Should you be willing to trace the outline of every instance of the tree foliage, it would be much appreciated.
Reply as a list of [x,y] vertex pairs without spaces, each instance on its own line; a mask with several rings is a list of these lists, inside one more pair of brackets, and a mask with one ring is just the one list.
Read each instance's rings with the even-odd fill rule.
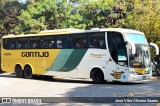
[[21,3],[18,2],[18,0],[1,0],[0,3],[1,3],[0,8],[0,35],[6,35],[14,32],[13,30],[15,26],[17,26],[19,24],[17,16],[20,15],[20,12],[23,7]]
[[160,13],[159,15],[160,9],[160,1],[158,0],[135,0],[134,3],[134,5],[133,10],[128,13],[128,16],[126,20],[126,27],[129,28],[136,29],[141,31],[145,33],[146,34],[149,41],[154,42],[158,44],[160,47],[160,41],[159,43],[160,39],[159,37],[160,31]]
[[42,30],[47,29],[73,28],[88,29],[97,27],[101,28],[114,27],[122,27],[134,29],[144,32],[149,40],[156,43],[160,45],[160,39],[158,35],[160,34],[160,13],[159,15],[160,9],[160,0],[70,0],[69,4],[66,0],[29,0],[24,4],[17,1],[19,0],[0,0],[0,34],[5,35],[11,33],[18,34],[25,33],[37,33]]
[[47,29],[54,29],[63,28],[65,25],[66,20],[67,20],[70,15],[70,13],[71,9],[69,5],[65,3],[65,0],[58,2],[56,2],[52,0],[37,0],[37,2],[28,3],[30,4],[25,11],[24,9],[22,13],[19,17],[18,15],[18,18],[21,23],[20,25],[15,28],[16,31],[20,33],[37,33],[42,30]]
[[[79,4],[73,8],[73,14],[71,16],[69,21],[68,22],[68,26],[71,27],[77,28],[88,29],[95,27],[103,28],[106,27],[122,27],[124,23],[124,22],[121,21],[124,19],[125,9],[126,8],[122,8],[121,4],[117,3],[119,2],[114,2],[114,0],[95,0],[97,1],[89,0],[80,0],[76,3]],[[75,4],[75,1],[74,2]]]

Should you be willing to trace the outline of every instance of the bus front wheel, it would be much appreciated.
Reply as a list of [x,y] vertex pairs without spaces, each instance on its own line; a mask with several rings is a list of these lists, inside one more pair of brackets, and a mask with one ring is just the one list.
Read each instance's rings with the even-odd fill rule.
[[32,70],[30,66],[26,66],[24,70],[24,77],[27,79],[29,79],[33,78]]
[[17,77],[19,78],[23,78],[24,76],[24,74],[21,66],[19,65],[18,64],[15,68],[15,72]]
[[104,76],[103,72],[99,69],[93,69],[93,71],[91,73],[91,77],[94,83],[99,84],[104,83],[105,82],[104,77]]

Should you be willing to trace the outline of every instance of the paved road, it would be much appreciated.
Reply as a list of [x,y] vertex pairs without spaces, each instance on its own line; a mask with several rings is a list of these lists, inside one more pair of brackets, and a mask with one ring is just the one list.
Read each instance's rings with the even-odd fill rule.
[[[16,78],[15,75],[14,75],[3,73],[4,74],[0,74],[0,97],[160,97],[160,80],[150,80],[142,82],[130,83],[118,83],[108,82],[105,84],[93,84],[91,81],[87,80],[77,80],[61,79],[57,78],[49,79],[40,78],[34,79],[28,79]],[[125,105],[130,106],[130,104],[129,104],[125,104]],[[113,104],[118,106],[120,104]],[[158,105],[156,104],[152,104],[153,105]],[[151,104],[147,104],[147,105],[151,105]],[[111,106],[110,103],[109,106]],[[135,104],[131,104],[132,105],[134,105]],[[105,105],[107,104],[102,104]],[[138,104],[141,105],[143,104]]]

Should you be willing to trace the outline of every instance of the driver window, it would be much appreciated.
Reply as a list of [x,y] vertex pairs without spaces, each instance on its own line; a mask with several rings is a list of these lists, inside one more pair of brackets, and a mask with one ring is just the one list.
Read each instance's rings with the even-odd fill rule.
[[117,32],[108,32],[107,34],[108,46],[110,54],[112,58],[117,64],[122,65],[126,65],[127,63],[127,62],[126,47],[124,43],[124,40],[122,34]]

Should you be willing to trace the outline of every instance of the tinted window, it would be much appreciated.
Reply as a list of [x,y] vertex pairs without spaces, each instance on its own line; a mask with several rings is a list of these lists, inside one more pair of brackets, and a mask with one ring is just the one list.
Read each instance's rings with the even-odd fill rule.
[[76,35],[72,35],[70,39],[71,43],[70,41],[71,48],[87,48],[87,39],[86,34],[74,34]]
[[113,60],[119,64],[120,65],[126,65],[127,63],[127,58],[126,49],[123,37],[121,33],[115,32],[108,32],[107,34],[108,46],[110,54]]
[[11,38],[7,39],[3,39],[3,48],[6,49],[15,49],[16,47],[16,40]]
[[5,49],[9,49],[9,39],[3,39],[3,48]]
[[79,34],[65,35],[61,35],[55,36],[57,35],[51,36],[39,36],[33,37],[21,38],[17,38],[3,39],[3,47],[7,49],[39,49],[56,48],[79,48],[98,48],[105,49],[106,47],[105,38],[105,34],[104,32],[102,33],[85,33]]
[[31,37],[27,38],[29,39],[29,48],[37,49],[40,48],[40,37]]
[[90,33],[89,42],[88,41],[89,45],[87,45],[91,48],[97,48],[106,49],[105,37],[105,33],[92,33],[91,35]]
[[56,36],[55,39],[57,49],[58,48],[69,48],[69,37],[67,36]]
[[28,48],[28,42],[27,38],[18,38],[12,40],[12,45],[14,45],[14,40],[16,40],[15,43],[16,50],[17,49],[24,49]]
[[41,37],[40,43],[40,47],[43,48],[55,48],[55,44],[54,40],[52,36],[44,36],[46,37]]

